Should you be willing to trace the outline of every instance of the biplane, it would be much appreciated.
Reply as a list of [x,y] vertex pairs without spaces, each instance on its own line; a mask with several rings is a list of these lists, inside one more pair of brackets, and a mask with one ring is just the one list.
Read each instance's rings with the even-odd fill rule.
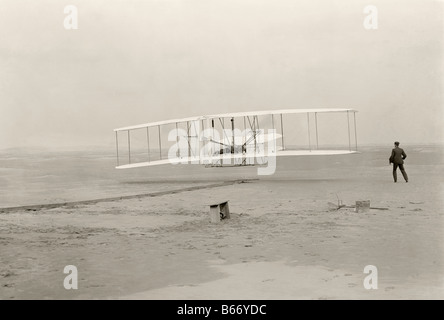
[[202,164],[206,166],[236,166],[259,165],[266,163],[270,157],[291,156],[354,154],[358,152],[356,120],[356,110],[352,109],[326,108],[322,109],[293,109],[244,112],[208,115],[154,122],[115,129],[117,157],[117,169],[122,169],[171,164]]

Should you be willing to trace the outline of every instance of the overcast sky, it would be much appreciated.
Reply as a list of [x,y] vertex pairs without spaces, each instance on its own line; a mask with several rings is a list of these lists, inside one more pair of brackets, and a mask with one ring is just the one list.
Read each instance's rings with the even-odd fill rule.
[[[153,121],[207,114],[286,108],[351,107],[358,110],[358,137],[361,144],[391,144],[395,139],[407,143],[438,143],[443,141],[443,1],[390,0],[372,1],[350,0],[138,0],[81,0],[0,0],[0,148],[15,147],[43,147],[113,145],[113,128]],[[79,11],[79,30],[65,30],[63,25],[65,5],[76,5]],[[379,25],[377,30],[364,30],[364,7],[370,3],[378,8]]]

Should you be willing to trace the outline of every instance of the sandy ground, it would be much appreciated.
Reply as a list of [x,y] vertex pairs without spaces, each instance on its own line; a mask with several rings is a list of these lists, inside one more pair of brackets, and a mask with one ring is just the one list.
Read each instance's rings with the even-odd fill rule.
[[[444,299],[443,188],[443,165],[409,165],[410,182],[393,183],[390,178],[390,167],[363,167],[356,171],[323,169],[305,172],[300,178],[288,178],[285,172],[278,172],[276,176],[248,182],[158,196],[62,207],[35,211],[23,210],[0,213],[0,299],[416,299]],[[217,224],[210,224],[208,204],[228,199],[232,217]],[[373,209],[366,213],[355,213],[352,208],[334,209],[330,203],[337,203],[337,196],[347,205],[353,205],[356,200],[370,200],[372,206],[389,210]],[[63,286],[65,265],[76,265],[79,277],[78,290],[66,290]],[[365,265],[375,265],[378,269],[378,290],[366,290],[363,285]]]

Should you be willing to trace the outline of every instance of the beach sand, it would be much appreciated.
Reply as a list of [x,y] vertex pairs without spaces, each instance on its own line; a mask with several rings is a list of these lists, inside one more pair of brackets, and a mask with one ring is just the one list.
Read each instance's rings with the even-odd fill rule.
[[[440,299],[444,299],[443,186],[442,179],[444,168],[441,149],[433,151],[434,161],[425,161],[431,157],[425,149],[410,151],[406,168],[410,177],[409,183],[405,183],[399,173],[398,183],[393,183],[386,153],[318,158],[309,161],[290,158],[279,160],[276,174],[269,177],[253,175],[255,168],[245,169],[198,169],[202,176],[207,172],[217,172],[211,180],[234,181],[221,186],[197,177],[199,188],[190,190],[186,183],[171,186],[178,192],[138,198],[69,205],[53,208],[0,210],[0,299]],[[232,218],[223,220],[218,224],[209,223],[209,203],[228,200]],[[67,264],[78,268],[78,290],[66,290],[62,284],[66,275],[62,271]],[[364,289],[364,267],[372,264],[378,269],[378,290]],[[356,213],[353,208],[334,208],[339,199],[349,207],[359,200],[371,200],[371,206],[379,209]],[[254,179],[234,182],[235,175]]]

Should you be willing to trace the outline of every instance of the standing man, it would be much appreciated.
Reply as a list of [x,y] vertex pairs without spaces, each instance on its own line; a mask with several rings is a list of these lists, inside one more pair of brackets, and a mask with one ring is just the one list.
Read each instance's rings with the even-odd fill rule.
[[397,141],[395,142],[394,143],[395,147],[392,151],[392,153],[389,159],[389,164],[393,163],[393,176],[395,184],[397,181],[397,168],[399,167],[404,178],[407,183],[408,181],[408,177],[406,172],[404,168],[404,160],[407,156],[402,148],[399,148],[399,144],[401,144]]

